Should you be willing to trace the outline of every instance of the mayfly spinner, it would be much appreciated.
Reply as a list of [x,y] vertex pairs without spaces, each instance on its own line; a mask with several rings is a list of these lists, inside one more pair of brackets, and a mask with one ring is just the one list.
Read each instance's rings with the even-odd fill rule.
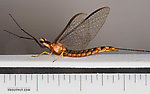
[[41,38],[39,42],[35,37],[34,37],[23,29],[17,22],[11,14],[9,14],[9,15],[20,29],[22,31],[30,37],[23,37],[8,31],[9,30],[3,30],[17,37],[24,39],[33,40],[42,48],[48,48],[50,52],[50,53],[45,51],[40,54],[35,57],[37,57],[43,54],[48,54],[50,55],[54,53],[54,54],[59,55],[59,57],[52,62],[56,61],[60,56],[76,57],[83,57],[99,53],[108,51],[123,50],[133,51],[146,52],[150,52],[150,51],[144,50],[129,49],[113,47],[111,46],[107,46],[97,47],[89,49],[85,49],[91,40],[96,36],[100,29],[103,25],[109,13],[110,9],[109,7],[103,7],[96,10],[89,15],[87,17],[87,14],[83,13],[79,13],[73,16],[68,23],[64,29],[60,34],[55,40],[51,42],[44,38]]

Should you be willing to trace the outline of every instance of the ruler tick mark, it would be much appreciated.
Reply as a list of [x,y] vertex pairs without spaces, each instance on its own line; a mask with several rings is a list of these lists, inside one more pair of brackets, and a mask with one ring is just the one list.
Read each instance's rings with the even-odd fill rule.
[[32,77],[32,73],[31,76],[31,81],[33,78]]
[[118,80],[120,80],[120,74],[118,74]]
[[53,73],[53,75],[53,81],[55,78]]
[[131,78],[129,73],[129,75],[129,81]]
[[85,75],[85,79],[87,80],[87,75]]
[[109,79],[109,75],[107,75],[107,81]]
[[5,73],[4,75],[4,84],[5,82]]
[[82,89],[82,81],[81,83],[82,79],[80,74],[80,92]]
[[22,75],[20,73],[20,80],[22,80]]
[[112,78],[114,84],[114,74],[112,77]]
[[134,81],[136,84],[136,73],[134,76]]
[[96,76],[96,80],[98,80],[98,73]]
[[[65,79],[65,73],[64,75],[64,81]],[[75,74],[75,76],[76,76],[76,75]]]
[[140,81],[141,79],[141,73],[140,75]]
[[37,84],[36,89],[38,92],[38,75],[36,75],[36,86]]
[[60,86],[60,75],[58,73],[58,86]]
[[74,75],[75,81],[76,79],[76,75]]
[[15,87],[16,85],[16,74],[15,76]]
[[102,75],[102,87],[103,85],[103,73]]
[[11,80],[11,74],[9,74],[9,80]]
[[42,75],[42,81],[43,79],[43,73]]
[[49,75],[47,73],[47,83],[49,83]]
[[126,86],[125,81],[125,74],[123,75],[124,87],[123,85],[124,89],[125,92],[126,89],[125,86],[126,88],[125,84]]
[[26,76],[26,84],[27,82],[27,74]]
[[69,74],[69,83],[71,83],[71,76]]
[[93,76],[91,74],[91,84],[93,81]]
[[147,86],[147,74],[145,74],[145,86]]

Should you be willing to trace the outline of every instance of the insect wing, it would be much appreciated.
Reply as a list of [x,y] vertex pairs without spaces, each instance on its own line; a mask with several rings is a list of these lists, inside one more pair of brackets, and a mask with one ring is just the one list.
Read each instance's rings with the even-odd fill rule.
[[64,29],[61,33],[55,40],[56,41],[60,41],[58,40],[62,38],[61,37],[66,35],[68,33],[74,28],[82,22],[87,14],[83,13],[79,13],[75,15],[70,19],[70,20]]
[[65,47],[71,50],[82,50],[86,48],[89,43],[97,34],[100,29],[103,25],[109,13],[110,9],[109,7],[104,7],[102,8],[101,8],[95,11],[88,16],[79,24],[69,32],[61,37],[60,41],[63,45],[64,44]]

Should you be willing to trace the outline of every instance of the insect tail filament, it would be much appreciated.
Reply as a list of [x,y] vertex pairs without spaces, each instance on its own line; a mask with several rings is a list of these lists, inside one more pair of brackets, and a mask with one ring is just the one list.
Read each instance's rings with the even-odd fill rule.
[[123,50],[131,51],[144,52],[150,52],[150,51],[147,50],[143,50],[133,49],[121,48],[116,48],[114,49]]

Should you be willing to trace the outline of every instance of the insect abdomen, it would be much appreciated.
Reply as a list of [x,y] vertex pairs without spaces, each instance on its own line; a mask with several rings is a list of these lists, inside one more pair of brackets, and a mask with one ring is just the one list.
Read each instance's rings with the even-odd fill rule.
[[71,50],[67,50],[64,52],[64,56],[75,57],[83,57],[96,54],[101,52],[112,51],[115,49],[116,48],[114,48],[110,46],[106,46],[102,47],[98,47],[90,49],[83,50],[75,51]]

